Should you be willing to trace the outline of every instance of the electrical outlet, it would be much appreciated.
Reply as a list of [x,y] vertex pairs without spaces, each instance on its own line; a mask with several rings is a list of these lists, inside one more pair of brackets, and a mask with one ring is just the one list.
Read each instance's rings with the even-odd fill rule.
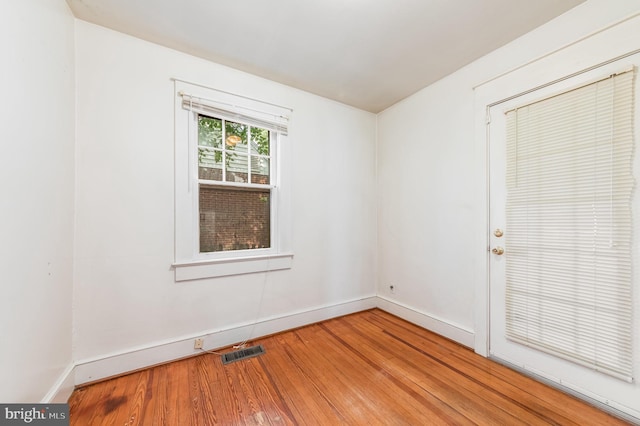
[[196,338],[194,342],[194,349],[201,349],[203,348],[204,340],[203,338]]

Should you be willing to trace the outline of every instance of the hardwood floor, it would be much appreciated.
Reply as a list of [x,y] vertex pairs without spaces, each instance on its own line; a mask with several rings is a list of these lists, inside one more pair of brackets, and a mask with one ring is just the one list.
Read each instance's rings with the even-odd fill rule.
[[266,353],[260,356],[223,365],[219,355],[205,354],[77,389],[69,400],[71,425],[297,425],[465,425],[470,424],[493,425],[542,424],[579,425],[617,425],[626,423],[580,401],[475,354],[466,348],[379,310],[374,309],[261,339],[254,340],[251,344],[262,344]]

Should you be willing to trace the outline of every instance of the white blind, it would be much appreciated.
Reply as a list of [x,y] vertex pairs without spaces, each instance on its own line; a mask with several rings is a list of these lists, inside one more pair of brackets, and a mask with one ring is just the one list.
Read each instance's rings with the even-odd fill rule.
[[628,71],[507,112],[507,184],[505,249],[506,263],[506,334],[510,339],[628,381],[632,381],[632,228],[631,199],[634,182],[632,175],[633,129],[633,71]]
[[[208,99],[181,92],[182,100],[182,107],[187,110],[196,112],[204,115],[211,116],[267,129],[284,135],[288,135],[289,114],[291,110],[271,104],[258,102],[258,101],[237,97],[242,102],[227,102],[218,100]],[[249,103],[252,105],[240,105]]]

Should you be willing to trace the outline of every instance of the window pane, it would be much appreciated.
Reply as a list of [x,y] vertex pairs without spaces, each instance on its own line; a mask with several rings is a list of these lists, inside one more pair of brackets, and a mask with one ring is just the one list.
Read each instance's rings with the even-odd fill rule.
[[198,173],[200,179],[215,180],[222,180],[222,124],[222,120],[214,118],[198,115],[198,164],[199,168]]
[[270,184],[269,167],[269,158],[265,157],[251,157],[251,183],[262,184]]
[[244,154],[232,153],[227,152],[226,173],[226,181],[231,182],[248,183],[248,156]]
[[217,187],[200,186],[199,200],[200,204],[200,252],[213,252],[263,248],[270,248],[270,191],[266,190],[215,188]]
[[199,179],[214,180],[218,181],[222,180],[222,151],[203,146],[198,146],[198,163],[199,167],[198,171]]
[[222,148],[222,120],[214,118],[198,115],[198,145],[203,146],[214,147],[220,149]]
[[225,121],[225,146],[228,151],[232,152],[236,152],[247,153],[247,130],[248,126],[246,125],[229,121]]
[[251,127],[251,154],[253,155],[257,154],[264,155],[268,156],[270,152],[270,132],[266,129]]

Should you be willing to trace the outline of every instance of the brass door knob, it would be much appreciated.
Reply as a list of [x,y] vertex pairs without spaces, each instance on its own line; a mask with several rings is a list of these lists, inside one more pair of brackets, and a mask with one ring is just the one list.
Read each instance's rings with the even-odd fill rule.
[[497,228],[494,232],[494,235],[499,238],[503,236],[504,234],[504,233],[501,229]]
[[502,255],[504,253],[504,249],[502,247],[498,246],[492,249],[492,252],[497,255]]

